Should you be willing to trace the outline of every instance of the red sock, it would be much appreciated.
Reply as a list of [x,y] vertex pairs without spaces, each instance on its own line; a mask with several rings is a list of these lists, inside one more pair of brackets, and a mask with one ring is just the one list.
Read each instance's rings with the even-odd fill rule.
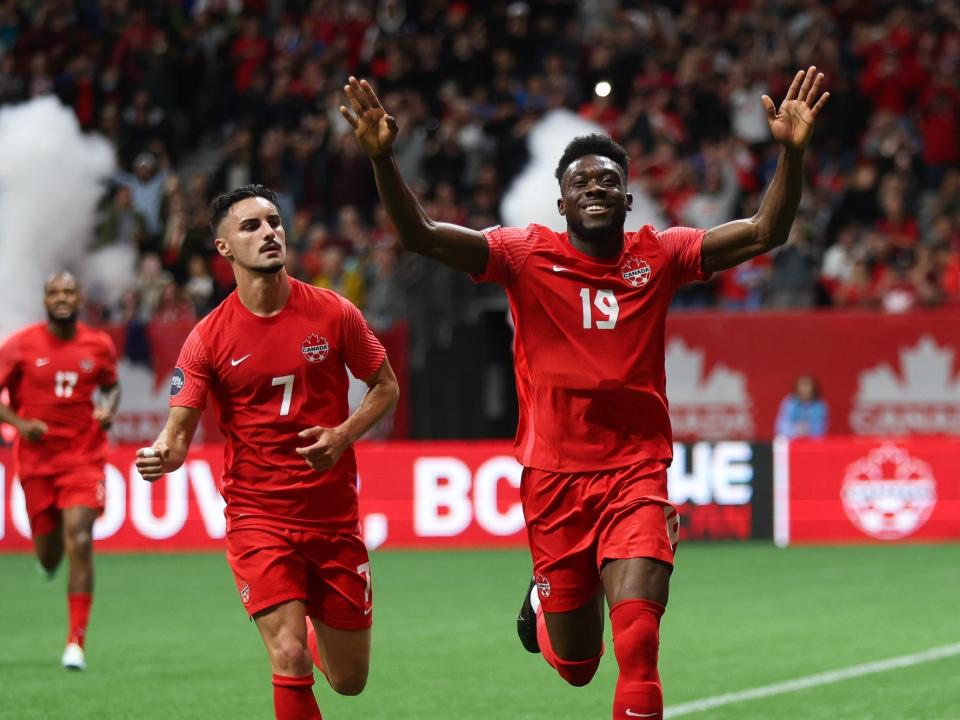
[[595,674],[604,651],[602,646],[599,654],[594,658],[578,661],[565,660],[557,656],[551,645],[542,610],[536,611],[537,637],[541,652],[546,662],[557,671],[560,676],[568,683],[574,686],[583,686],[589,683]]
[[69,629],[67,642],[77,644],[84,648],[85,637],[92,601],[92,593],[68,593]]
[[614,640],[614,648],[619,667],[619,674],[614,696],[613,713],[614,720],[623,720],[629,717],[646,717],[652,720],[661,720],[663,711],[662,689],[657,668],[659,641],[659,623],[665,607],[650,600],[636,599],[623,601],[611,608],[610,615]]
[[314,679],[312,674],[300,677],[284,676],[273,674],[275,716],[276,720],[323,720],[312,690]]

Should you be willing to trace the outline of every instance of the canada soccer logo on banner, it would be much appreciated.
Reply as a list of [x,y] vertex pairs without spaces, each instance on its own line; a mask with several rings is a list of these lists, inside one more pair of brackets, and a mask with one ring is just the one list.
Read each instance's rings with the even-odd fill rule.
[[304,339],[301,347],[303,354],[308,361],[312,363],[322,362],[327,356],[329,352],[329,346],[325,337],[322,337],[315,333],[312,333]]
[[895,540],[909,536],[919,529],[931,516],[937,500],[936,483],[930,464],[912,455],[906,450],[889,442],[847,467],[841,491],[841,496],[845,512],[854,525],[871,537],[883,540]]
[[645,285],[649,282],[651,275],[651,269],[648,263],[643,259],[633,256],[629,256],[620,267],[621,274],[624,280],[634,287]]

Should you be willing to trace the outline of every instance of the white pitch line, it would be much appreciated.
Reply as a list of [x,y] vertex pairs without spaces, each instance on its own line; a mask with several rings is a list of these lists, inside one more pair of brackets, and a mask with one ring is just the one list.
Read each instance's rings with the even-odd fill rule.
[[960,655],[960,643],[953,643],[914,654],[900,656],[803,677],[747,690],[714,696],[695,701],[667,707],[662,715],[665,719],[698,712],[729,704],[752,700],[838,682],[871,674],[920,664]]

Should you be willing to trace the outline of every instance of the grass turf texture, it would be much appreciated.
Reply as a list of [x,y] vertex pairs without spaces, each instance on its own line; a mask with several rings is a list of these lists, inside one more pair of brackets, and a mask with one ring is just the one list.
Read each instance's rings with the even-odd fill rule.
[[[0,556],[0,719],[272,718],[272,690],[266,657],[254,626],[246,620],[222,555],[197,555],[101,555],[97,557],[98,583],[88,641],[88,671],[70,674],[58,666],[65,632],[64,567],[52,583],[35,573],[32,556]],[[960,587],[960,545],[776,549],[768,545],[687,545],[681,547],[670,606],[662,630],[662,672],[667,706],[960,641],[957,598]],[[526,552],[378,553],[373,558],[375,616],[373,665],[367,690],[357,698],[338,697],[319,676],[315,690],[325,719],[512,720],[565,718],[608,720],[616,667],[608,632],[607,653],[596,679],[585,689],[568,688],[539,657],[524,653],[514,633],[514,619],[530,567]],[[684,716],[696,719],[960,718],[960,656]]]

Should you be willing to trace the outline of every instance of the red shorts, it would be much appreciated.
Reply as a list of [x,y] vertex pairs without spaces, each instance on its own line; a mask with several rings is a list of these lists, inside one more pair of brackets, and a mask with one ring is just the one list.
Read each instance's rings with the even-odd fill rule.
[[30,520],[31,531],[34,536],[48,534],[56,530],[60,522],[60,511],[67,508],[79,506],[89,508],[102,513],[105,506],[105,484],[103,466],[76,467],[66,473],[50,476],[38,476],[22,478],[20,482],[24,492],[27,513]]
[[587,473],[559,473],[525,468],[522,475],[521,494],[528,537],[542,607],[547,612],[566,612],[580,607],[596,595],[601,586],[600,570],[605,560],[636,558],[653,558],[672,565],[679,533],[679,517],[675,508],[667,499],[666,465],[645,463],[638,466]]
[[292,600],[304,600],[308,615],[335,629],[348,630],[366,629],[372,626],[372,592],[369,557],[361,536],[353,533],[325,533],[259,525],[254,527],[246,526],[229,530],[226,536],[227,558],[245,609],[251,617],[262,610]]

